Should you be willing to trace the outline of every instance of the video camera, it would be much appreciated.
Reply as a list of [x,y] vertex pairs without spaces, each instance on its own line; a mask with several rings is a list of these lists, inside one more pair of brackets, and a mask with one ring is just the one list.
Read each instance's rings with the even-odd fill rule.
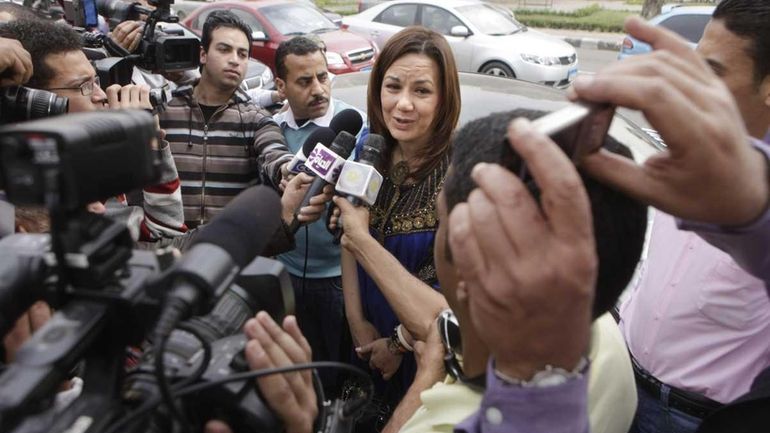
[[150,4],[156,7],[152,10],[137,3],[127,3],[120,0],[96,0],[95,3],[98,13],[108,18],[112,26],[127,20],[138,20],[141,15],[147,15],[145,29],[136,55],[127,52],[120,47],[106,46],[111,54],[123,57],[130,57],[134,65],[146,70],[156,73],[163,72],[173,72],[196,68],[199,64],[200,42],[196,37],[173,34],[157,28],[157,24],[161,22],[174,23],[178,22],[178,17],[172,15],[170,11],[171,0],[151,0]]
[[[157,165],[151,148],[153,117],[139,110],[71,114],[65,117],[27,122],[0,128],[0,179],[14,204],[45,204],[51,213],[51,235],[14,234],[0,240],[0,334],[5,335],[35,300],[47,300],[58,312],[26,342],[0,376],[0,431],[17,433],[78,431],[84,433],[170,431],[191,421],[199,428],[205,420],[216,417],[231,423],[235,431],[281,432],[280,422],[262,400],[252,378],[289,370],[336,366],[331,363],[298,365],[286,370],[248,371],[243,354],[244,336],[233,336],[257,310],[265,310],[278,320],[293,309],[293,293],[288,275],[279,262],[256,257],[280,223],[279,197],[265,186],[247,189],[197,235],[186,255],[174,263],[170,252],[135,251],[127,227],[101,215],[89,214],[82,209],[86,203],[157,182]],[[355,413],[366,401],[336,402],[322,405],[319,432],[350,432]],[[61,412],[52,404],[57,390],[76,365],[82,364],[83,393]],[[145,345],[145,353],[137,367],[125,375],[126,347]],[[196,316],[182,322],[184,310]],[[367,374],[352,370],[366,379]]]

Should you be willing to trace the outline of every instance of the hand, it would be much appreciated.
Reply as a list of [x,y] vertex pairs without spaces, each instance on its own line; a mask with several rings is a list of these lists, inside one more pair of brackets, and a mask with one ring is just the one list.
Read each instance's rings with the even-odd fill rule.
[[225,422],[218,420],[212,420],[207,422],[204,428],[204,433],[233,433],[229,426]]
[[[284,320],[282,330],[266,312],[262,311],[244,325],[244,330],[249,339],[245,350],[247,360],[252,370],[275,368],[311,362],[312,358],[311,349],[307,341],[300,331],[294,316],[287,316]],[[257,379],[258,386],[267,403],[282,420],[287,433],[310,433],[315,419],[318,413],[317,402],[312,380],[311,369],[298,372],[268,375]]]
[[117,25],[109,35],[116,43],[132,54],[138,47],[141,40],[145,23],[141,21],[124,21]]
[[[376,328],[367,320],[360,320],[362,321],[349,322],[353,344],[357,349],[376,340],[380,338],[380,335]],[[368,354],[365,356],[361,354],[358,350],[356,350],[356,355],[363,360],[368,360]]]
[[[287,183],[286,188],[281,198],[282,210],[282,217],[288,225],[294,218],[294,211],[302,202],[314,178],[304,173],[300,173]],[[324,187],[321,193],[311,198],[308,205],[300,209],[296,219],[303,224],[311,223],[319,219],[325,210],[326,206],[333,194],[333,188],[330,184]]]
[[106,209],[105,205],[101,202],[100,201],[96,201],[86,205],[86,211],[91,213],[98,214],[102,215],[106,213]]
[[480,337],[495,357],[497,368],[509,376],[526,380],[547,365],[573,370],[588,347],[592,302],[598,266],[589,199],[577,171],[566,155],[547,137],[534,131],[526,119],[516,119],[509,127],[507,135],[514,149],[526,163],[541,191],[542,210],[516,175],[496,164],[478,164],[471,173],[478,187],[469,195],[468,202],[457,205],[449,217],[449,238],[452,254],[467,295],[471,319]]
[[371,369],[380,373],[384,380],[389,380],[395,374],[399,367],[403,358],[402,353],[392,353],[388,346],[390,337],[378,339],[360,347],[356,347],[356,351],[359,356],[368,357],[369,361],[369,365]]
[[0,38],[0,86],[17,85],[23,84],[29,80],[33,72],[33,68],[30,54],[25,50],[19,41],[5,38]]
[[444,357],[446,353],[438,330],[436,321],[433,321],[431,326],[428,332],[426,341],[416,341],[414,344],[414,352],[417,363],[416,380],[423,377],[427,379],[431,382],[437,382],[442,380],[446,375],[444,364]]
[[281,192],[285,191],[286,187],[291,180],[295,177],[295,174],[289,171],[289,163],[284,163],[280,168],[281,176],[281,180],[279,186]]
[[584,158],[581,166],[590,175],[640,200],[678,217],[704,222],[728,225],[741,225],[756,219],[766,207],[770,196],[765,158],[749,144],[742,118],[730,93],[724,84],[681,38],[662,27],[650,25],[639,19],[630,19],[625,23],[629,34],[652,45],[656,51],[648,55],[637,56],[616,63],[591,77],[580,77],[575,82],[570,97],[589,101],[606,102],[643,111],[650,124],[657,129],[668,146],[668,150],[652,156],[641,167],[627,159],[604,151]]
[[360,246],[361,241],[367,238],[371,237],[369,230],[369,211],[367,207],[363,206],[354,206],[344,197],[335,196],[333,200],[335,204],[340,211],[340,217],[332,221],[335,225],[339,224],[339,218],[342,219],[342,224],[343,234],[341,238],[341,246],[347,249],[355,255],[357,250]]
[[15,325],[9,333],[5,335],[3,341],[6,357],[5,362],[9,363],[13,361],[19,349],[31,336],[34,332],[45,324],[51,317],[52,313],[50,307],[44,301],[38,301],[29,308],[17,321]]
[[329,218],[329,220],[328,229],[331,231],[335,231],[337,228],[339,223],[340,215],[340,210],[337,206],[333,206],[332,214]]

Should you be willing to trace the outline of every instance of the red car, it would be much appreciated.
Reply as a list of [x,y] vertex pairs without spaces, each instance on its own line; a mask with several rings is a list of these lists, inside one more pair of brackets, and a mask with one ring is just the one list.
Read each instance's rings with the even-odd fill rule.
[[300,2],[288,0],[260,0],[256,1],[209,3],[195,10],[182,23],[200,36],[206,17],[215,10],[226,9],[231,11],[247,24],[252,30],[253,42],[250,56],[268,65],[275,74],[275,53],[279,44],[283,41],[297,35],[308,34],[316,34],[322,39],[328,49],[326,55],[329,71],[335,74],[341,74],[371,69],[378,51],[376,44],[361,36],[340,29],[316,7]]

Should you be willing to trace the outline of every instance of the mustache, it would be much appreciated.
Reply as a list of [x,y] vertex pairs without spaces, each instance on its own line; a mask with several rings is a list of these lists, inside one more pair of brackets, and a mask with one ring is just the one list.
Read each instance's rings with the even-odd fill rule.
[[324,102],[328,102],[330,100],[326,97],[321,96],[317,96],[313,98],[313,99],[310,103],[310,105],[319,104]]

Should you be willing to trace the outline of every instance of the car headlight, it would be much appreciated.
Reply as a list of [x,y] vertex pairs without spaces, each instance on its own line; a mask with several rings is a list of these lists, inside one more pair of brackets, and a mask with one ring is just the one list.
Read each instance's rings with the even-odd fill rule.
[[536,64],[548,66],[556,65],[560,65],[561,63],[558,57],[548,56],[543,56],[532,54],[521,54],[521,58],[526,62]]
[[327,64],[330,65],[344,65],[345,63],[341,54],[334,52],[327,52],[326,55]]

